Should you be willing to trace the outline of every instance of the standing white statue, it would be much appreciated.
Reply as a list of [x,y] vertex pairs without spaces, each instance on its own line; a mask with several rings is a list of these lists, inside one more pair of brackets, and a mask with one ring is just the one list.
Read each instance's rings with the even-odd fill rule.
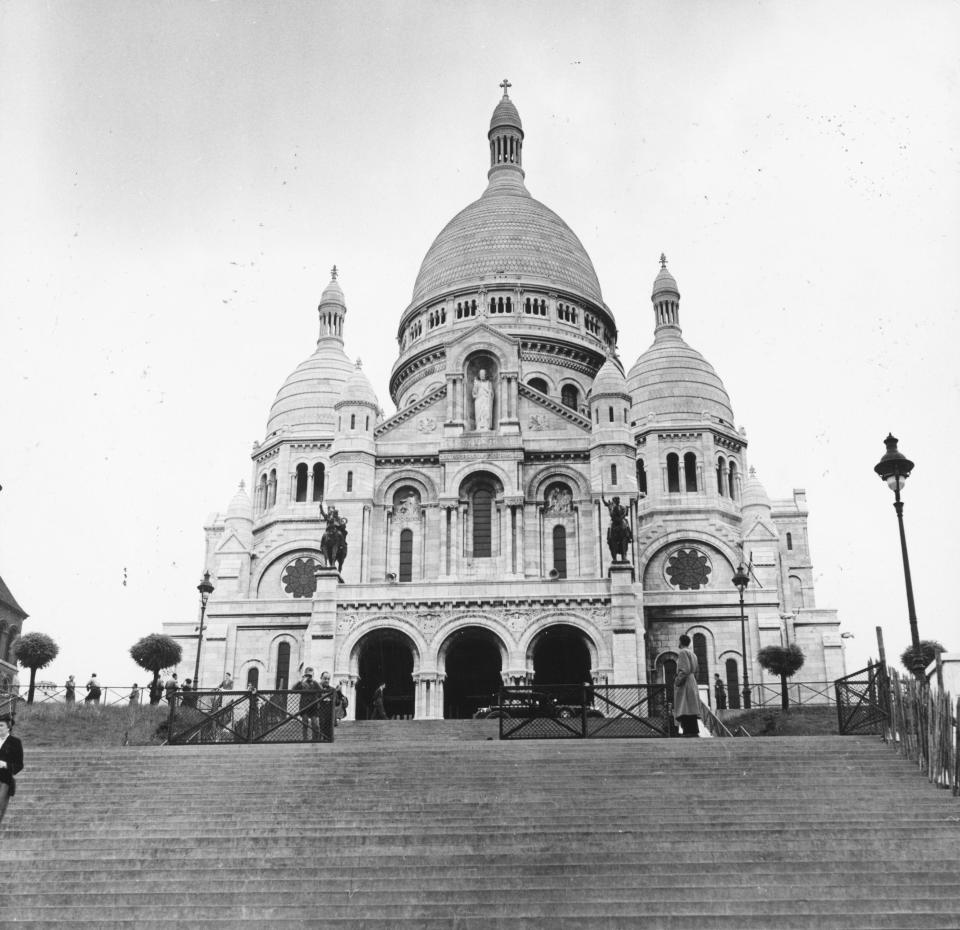
[[488,431],[492,429],[493,400],[493,388],[492,383],[487,377],[486,369],[480,369],[474,381],[472,394],[475,402],[474,406],[476,429],[480,431]]

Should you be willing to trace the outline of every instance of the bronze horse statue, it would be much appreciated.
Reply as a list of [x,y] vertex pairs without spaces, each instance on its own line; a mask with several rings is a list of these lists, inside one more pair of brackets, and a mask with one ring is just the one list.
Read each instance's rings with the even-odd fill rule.
[[327,568],[337,567],[338,572],[342,572],[342,567],[348,552],[346,518],[340,517],[335,507],[331,507],[326,513],[321,502],[320,507],[320,515],[326,522],[326,527],[320,542],[320,548]]
[[616,496],[610,501],[600,497],[610,514],[610,524],[607,531],[607,543],[614,562],[620,562],[624,563],[628,561],[628,547],[633,542],[632,532],[628,523],[629,511],[620,504],[620,498]]

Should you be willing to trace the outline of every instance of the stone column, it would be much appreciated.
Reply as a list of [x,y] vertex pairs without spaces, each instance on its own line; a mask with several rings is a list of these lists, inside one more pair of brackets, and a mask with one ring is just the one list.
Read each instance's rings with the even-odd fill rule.
[[450,509],[452,513],[451,536],[451,558],[450,574],[455,578],[458,574],[458,568],[461,558],[461,542],[459,512],[460,511],[459,504]]

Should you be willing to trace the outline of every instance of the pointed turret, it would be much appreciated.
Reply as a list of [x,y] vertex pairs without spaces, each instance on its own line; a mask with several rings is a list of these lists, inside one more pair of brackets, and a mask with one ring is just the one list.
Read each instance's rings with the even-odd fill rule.
[[518,111],[508,94],[508,90],[512,85],[505,79],[500,85],[503,90],[503,96],[493,113],[488,134],[491,162],[488,177],[492,177],[495,173],[502,172],[519,173],[521,179],[524,175],[522,164],[522,147],[524,134]]
[[320,331],[318,343],[324,339],[333,339],[343,344],[343,326],[346,313],[345,298],[338,281],[338,271],[335,264],[331,270],[331,280],[322,293],[318,309],[320,320]]

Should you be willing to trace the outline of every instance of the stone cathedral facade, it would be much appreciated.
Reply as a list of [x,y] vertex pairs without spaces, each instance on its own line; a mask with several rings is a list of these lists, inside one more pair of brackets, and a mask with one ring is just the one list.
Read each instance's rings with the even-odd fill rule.
[[[797,642],[807,656],[797,680],[827,682],[845,673],[836,612],[816,607],[804,492],[772,501],[748,464],[747,443],[717,372],[682,336],[679,286],[662,259],[652,265],[652,343],[629,368],[620,360],[614,311],[606,304],[591,260],[573,231],[525,188],[523,126],[506,84],[489,126],[490,167],[482,196],[455,215],[428,248],[397,330],[398,355],[388,383],[395,412],[386,415],[363,369],[348,357],[348,304],[335,268],[319,302],[319,338],[314,351],[286,378],[270,410],[263,440],[253,445],[250,480],[206,526],[206,565],[216,589],[208,605],[199,684],[213,688],[228,670],[240,686],[252,681],[261,689],[290,687],[306,664],[330,672],[350,696],[350,716],[365,717],[373,688],[385,681],[391,716],[429,718],[468,716],[503,683],[640,683],[672,680],[678,635],[691,634],[705,685],[718,672],[735,702],[743,667],[739,597],[730,580],[741,560],[752,561],[753,579],[746,592],[747,654],[751,683],[772,682],[754,660],[762,645]],[[320,504],[346,518],[349,550],[341,573],[322,568]],[[605,541],[612,497],[628,509],[633,539],[627,563],[613,563]],[[166,624],[185,649],[181,675],[191,675],[196,653],[196,623]]]

